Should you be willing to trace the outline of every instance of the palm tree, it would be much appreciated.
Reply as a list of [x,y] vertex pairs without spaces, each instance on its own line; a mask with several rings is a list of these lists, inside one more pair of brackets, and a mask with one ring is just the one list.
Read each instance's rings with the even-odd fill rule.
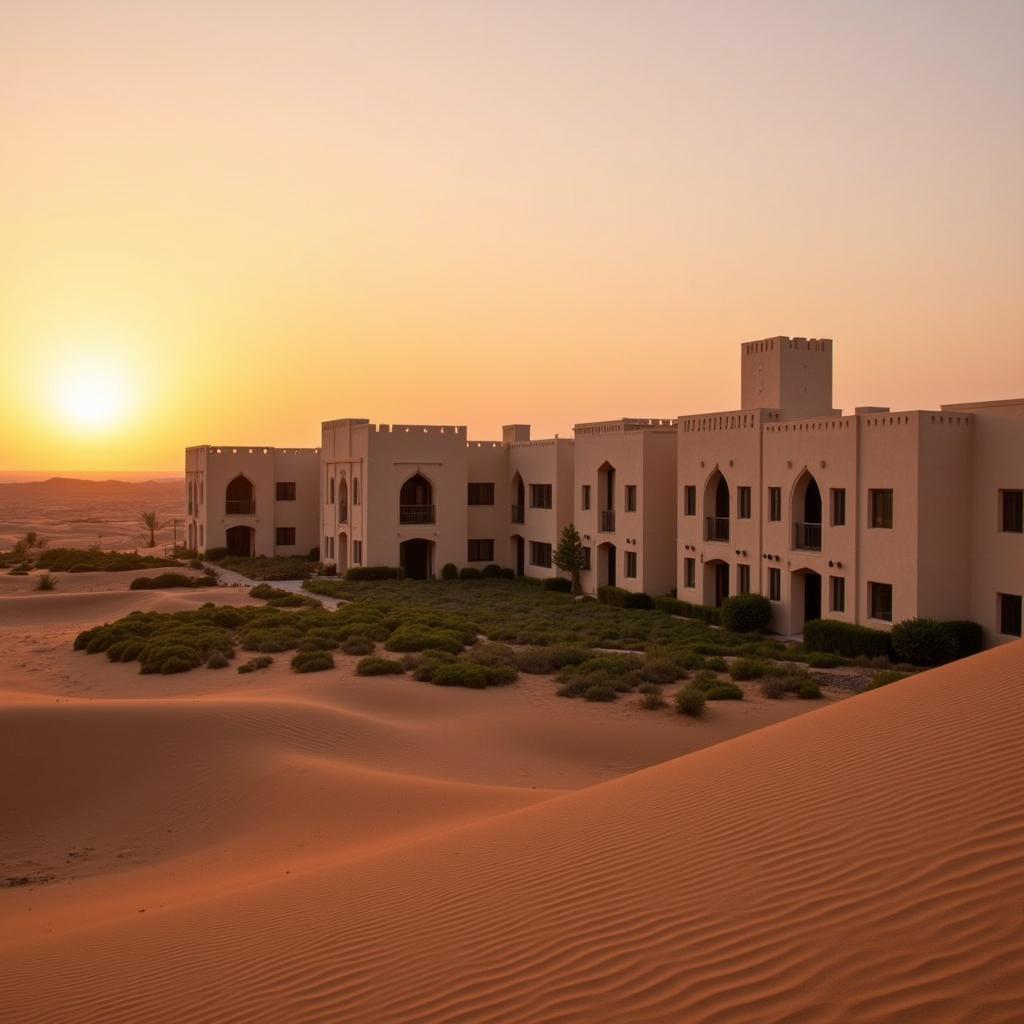
[[165,525],[159,520],[157,511],[140,512],[140,520],[142,524],[149,532],[149,548],[156,547],[155,533]]

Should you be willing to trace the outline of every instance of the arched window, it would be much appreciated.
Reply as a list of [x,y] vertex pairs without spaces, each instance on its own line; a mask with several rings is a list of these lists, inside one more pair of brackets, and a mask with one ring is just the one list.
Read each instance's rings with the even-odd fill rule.
[[344,523],[348,522],[348,486],[346,480],[343,478],[338,481],[338,490],[337,494],[338,500],[338,521]]
[[243,475],[237,475],[226,487],[226,504],[225,509],[227,515],[250,515],[255,514],[255,496],[253,484]]
[[435,522],[435,511],[432,485],[428,479],[419,473],[417,473],[405,481],[400,491],[400,523],[414,524]]
[[717,467],[710,477],[706,485],[704,499],[706,522],[705,539],[713,541],[728,541],[730,536],[730,494],[728,481]]
[[820,551],[822,544],[822,498],[819,486],[813,475],[805,469],[795,483],[792,495],[791,514],[794,525],[794,548],[800,550]]

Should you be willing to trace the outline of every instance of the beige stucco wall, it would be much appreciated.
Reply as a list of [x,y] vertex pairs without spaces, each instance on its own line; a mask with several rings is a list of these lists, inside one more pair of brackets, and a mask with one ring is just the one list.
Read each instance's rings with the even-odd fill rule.
[[[547,568],[530,563],[530,542],[551,544],[553,550],[557,546],[561,529],[572,520],[573,464],[573,443],[571,439],[554,438],[526,441],[515,441],[508,445],[508,466],[507,475],[510,513],[513,500],[513,482],[519,474],[525,486],[524,522],[520,524],[509,523],[509,565],[515,569],[515,537],[521,536],[525,544],[524,575],[536,578],[545,578],[560,574],[554,567]],[[550,484],[552,488],[552,507],[548,509],[532,507],[530,488],[531,484]]]

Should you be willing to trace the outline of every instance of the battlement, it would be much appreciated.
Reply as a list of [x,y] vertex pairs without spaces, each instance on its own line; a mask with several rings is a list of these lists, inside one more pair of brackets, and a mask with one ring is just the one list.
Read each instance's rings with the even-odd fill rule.
[[784,419],[815,417],[832,414],[832,340],[779,336],[741,344],[741,409],[778,409]]
[[370,424],[368,429],[379,434],[415,434],[438,435],[455,435],[466,439],[467,431],[467,426],[440,425],[399,424]]
[[210,455],[220,455],[225,454],[236,455],[240,454],[253,455],[272,455],[276,454],[289,455],[320,455],[320,448],[285,448],[266,446],[199,445],[186,447],[186,454],[203,453]]
[[738,430],[754,430],[762,423],[778,420],[782,417],[778,410],[758,409],[760,410],[740,410],[684,417],[680,417],[678,424],[683,433]]
[[770,338],[744,343],[741,347],[744,356],[767,352],[783,351],[830,352],[833,343],[832,339],[811,339],[800,337],[777,336]]

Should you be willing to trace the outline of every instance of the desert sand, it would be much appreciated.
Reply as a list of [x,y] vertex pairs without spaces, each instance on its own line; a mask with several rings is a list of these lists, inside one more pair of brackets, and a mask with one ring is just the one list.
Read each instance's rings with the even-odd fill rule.
[[[0,595],[0,866],[0,1021],[390,1022],[1018,1021],[1024,993],[1024,824],[1024,648],[1018,643],[875,692],[809,709],[807,702],[752,700],[714,707],[709,720],[555,699],[550,679],[528,676],[511,687],[481,691],[438,688],[403,678],[358,678],[344,656],[335,672],[296,677],[282,655],[270,670],[246,676],[212,669],[159,678],[68,649],[77,629],[139,609],[175,610],[210,599],[209,592],[80,592]],[[250,602],[245,592],[219,589],[222,603]]]

